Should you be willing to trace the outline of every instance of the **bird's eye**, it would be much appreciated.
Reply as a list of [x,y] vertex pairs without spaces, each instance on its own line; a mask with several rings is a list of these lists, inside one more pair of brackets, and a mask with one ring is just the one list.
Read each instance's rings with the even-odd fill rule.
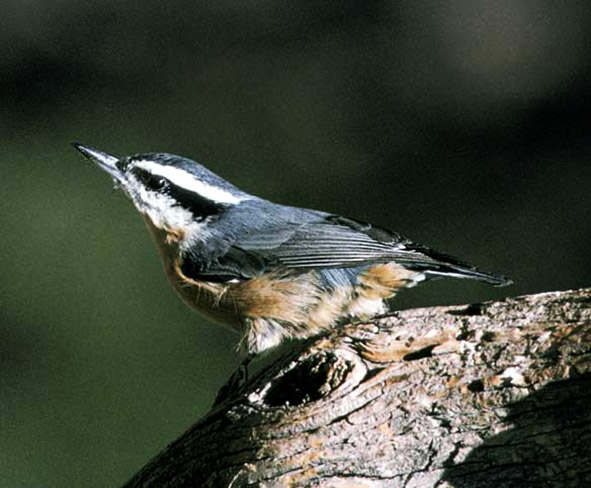
[[161,191],[169,187],[169,182],[166,178],[162,176],[157,174],[153,174],[145,169],[138,167],[132,167],[131,172],[140,183],[146,188],[153,191]]
[[168,186],[168,182],[164,177],[156,175],[152,175],[147,179],[146,184],[146,186],[151,189],[154,190],[161,190]]

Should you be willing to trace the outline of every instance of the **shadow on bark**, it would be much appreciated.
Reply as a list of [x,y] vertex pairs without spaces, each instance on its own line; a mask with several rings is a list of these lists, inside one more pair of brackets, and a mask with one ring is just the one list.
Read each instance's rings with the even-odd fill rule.
[[519,487],[555,488],[591,486],[591,465],[589,461],[591,454],[591,374],[569,380],[551,383],[534,393],[508,407],[508,413],[505,423],[511,425],[510,429],[485,440],[481,445],[473,449],[463,462],[447,467],[442,478],[455,488]]

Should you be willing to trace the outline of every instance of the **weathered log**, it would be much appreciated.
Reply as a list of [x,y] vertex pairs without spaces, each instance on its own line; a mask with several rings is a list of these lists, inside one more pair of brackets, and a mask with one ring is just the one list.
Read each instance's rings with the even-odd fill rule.
[[591,487],[591,289],[547,293],[467,306],[439,307],[396,312],[369,323],[351,324],[334,330],[328,335],[293,347],[237,389],[227,385],[217,406],[137,474],[126,486],[267,487],[534,487]]

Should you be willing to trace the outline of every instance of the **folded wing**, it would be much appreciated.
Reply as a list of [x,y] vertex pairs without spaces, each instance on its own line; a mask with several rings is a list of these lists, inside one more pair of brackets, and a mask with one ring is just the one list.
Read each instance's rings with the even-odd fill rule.
[[287,224],[254,230],[237,240],[225,255],[217,259],[199,272],[201,279],[247,279],[281,267],[287,270],[325,270],[339,268],[356,268],[394,261],[407,269],[423,273],[427,278],[452,277],[479,280],[498,286],[511,283],[506,278],[485,272],[445,254],[439,253],[428,248],[412,242],[398,234],[366,223],[331,215],[317,221],[300,224]]

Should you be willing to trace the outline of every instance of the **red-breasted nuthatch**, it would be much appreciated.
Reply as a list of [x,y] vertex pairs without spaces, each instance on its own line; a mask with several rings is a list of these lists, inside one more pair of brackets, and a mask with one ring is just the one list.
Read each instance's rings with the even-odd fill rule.
[[241,348],[250,354],[255,354],[278,345],[284,338],[306,338],[322,332],[346,317],[370,318],[386,311],[385,302],[401,288],[410,287],[423,280],[444,277],[472,279],[500,286],[510,284],[509,279],[482,271],[454,258],[410,241],[397,233],[359,221],[324,212],[276,204],[244,192],[194,161],[170,154],[154,153],[118,158],[74,142],[76,149],[112,176],[142,214],[158,245],[166,273],[174,288],[186,303],[209,318],[228,326],[242,335]]

